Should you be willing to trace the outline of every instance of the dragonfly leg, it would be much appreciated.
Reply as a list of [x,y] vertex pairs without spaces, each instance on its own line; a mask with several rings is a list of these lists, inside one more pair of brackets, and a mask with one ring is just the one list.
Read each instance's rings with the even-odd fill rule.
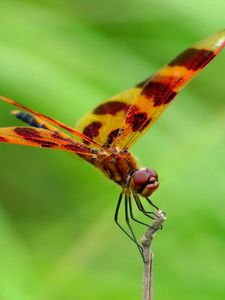
[[133,212],[132,204],[132,200],[129,194],[128,199],[128,203],[130,215],[132,220],[134,220],[136,222],[146,226],[149,227],[149,225],[135,218]]
[[121,204],[124,194],[123,190],[120,194],[116,208],[115,214],[114,216],[114,220],[115,222],[118,226],[132,241],[136,243],[134,239],[122,226],[119,222],[118,220],[119,216],[119,212],[121,205]]
[[160,209],[150,200],[150,199],[146,197],[145,199],[147,200],[149,204],[158,210]]
[[134,199],[137,206],[140,211],[146,216],[152,219],[155,219],[155,215],[156,216],[154,212],[152,212],[146,211],[141,202],[139,197],[138,196],[138,195],[133,194]]
[[124,194],[123,190],[120,194],[119,199],[117,204],[115,213],[114,218],[115,223],[119,226],[119,227],[129,238],[131,240],[135,243],[140,253],[143,260],[144,260],[142,247],[141,246],[138,242],[132,229],[129,223],[128,207],[127,204],[127,196],[125,196],[125,212],[126,222],[130,230],[131,234],[128,233],[124,227],[120,224],[118,220],[120,208],[121,208],[121,204]]
[[144,262],[143,250],[142,246],[139,244],[133,230],[130,224],[129,213],[128,207],[129,203],[128,202],[128,197],[126,193],[125,196],[125,214],[126,222],[130,230],[132,236],[135,242],[135,243],[137,246],[143,260]]
[[[150,205],[157,209],[158,211],[159,209],[150,199],[146,197],[146,199]],[[160,229],[163,229],[163,226],[161,225]],[[164,213],[163,211],[164,215],[166,215],[165,211]]]

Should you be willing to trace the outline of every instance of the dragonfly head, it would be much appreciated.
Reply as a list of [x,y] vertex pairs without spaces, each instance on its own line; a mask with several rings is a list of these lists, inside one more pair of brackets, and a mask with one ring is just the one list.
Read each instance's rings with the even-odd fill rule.
[[131,188],[133,192],[137,193],[144,197],[148,197],[149,196],[158,188],[159,184],[158,180],[158,176],[155,170],[151,168],[141,168],[143,169],[136,170],[132,175],[130,182],[130,188]]

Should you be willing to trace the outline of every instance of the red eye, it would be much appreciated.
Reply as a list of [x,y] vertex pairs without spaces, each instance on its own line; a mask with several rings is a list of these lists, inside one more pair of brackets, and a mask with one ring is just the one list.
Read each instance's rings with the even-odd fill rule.
[[146,173],[146,170],[138,170],[140,171],[136,171],[133,177],[134,185],[138,186],[142,186],[146,184],[148,181],[150,177],[150,175],[147,171]]
[[150,168],[144,168],[139,170],[137,170],[133,175],[130,184],[130,186],[133,190],[134,191],[145,197],[149,196],[157,189],[159,184],[158,181],[158,176],[155,170]]
[[154,169],[150,168],[147,168],[145,169],[146,171],[150,176],[151,177],[159,178],[158,177],[158,175]]

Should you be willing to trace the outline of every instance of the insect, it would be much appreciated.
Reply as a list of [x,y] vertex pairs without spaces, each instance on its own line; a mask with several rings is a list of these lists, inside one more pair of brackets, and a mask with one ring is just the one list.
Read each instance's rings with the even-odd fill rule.
[[[222,49],[225,45],[225,29],[195,44],[180,54],[155,74],[136,86],[109,99],[99,105],[93,110],[85,115],[77,124],[76,129],[28,108],[19,103],[0,95],[0,99],[24,110],[12,112],[16,117],[30,126],[20,126],[0,128],[0,142],[19,144],[29,146],[62,150],[68,152],[75,153],[100,170],[111,180],[121,186],[121,191],[117,204],[114,218],[116,223],[137,246],[142,255],[142,247],[138,242],[131,225],[131,219],[136,222],[147,225],[134,217],[132,206],[135,204],[140,212],[147,217],[154,218],[154,212],[148,211],[144,208],[143,201],[157,209],[159,209],[149,198],[159,185],[158,175],[153,168],[140,168],[134,156],[129,152],[129,148],[137,141],[139,137],[149,129],[187,83],[191,81]],[[120,208],[124,202],[125,212],[125,219],[128,230],[123,227],[118,220]]]

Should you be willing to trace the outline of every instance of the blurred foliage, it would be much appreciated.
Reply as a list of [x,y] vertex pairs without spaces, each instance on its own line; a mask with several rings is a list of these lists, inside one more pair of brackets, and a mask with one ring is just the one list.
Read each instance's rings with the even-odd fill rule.
[[[200,39],[223,28],[225,5],[223,0],[190,1],[168,0],[124,0],[120,1],[86,0],[67,1],[51,0],[10,0],[1,2],[0,35],[0,93],[23,103],[27,106],[72,125],[86,112],[102,100],[140,81],[155,71],[180,51]],[[141,299],[142,264],[136,249],[113,223],[113,215],[119,191],[118,187],[104,178],[100,172],[81,160],[74,159],[64,153],[12,145],[0,144],[0,188],[1,192],[0,215],[0,300],[32,300]],[[224,249],[225,173],[225,87],[225,54],[223,51],[185,90],[152,129],[137,144],[133,150],[143,165],[155,167],[159,174],[162,185],[152,198],[168,214],[168,220],[154,242],[155,264],[154,292],[156,300],[169,299],[221,300],[225,298],[224,272],[225,262]],[[1,117],[1,127],[19,124],[8,113],[13,108],[4,103],[0,103]],[[139,228],[139,234],[143,233],[144,228]]]

